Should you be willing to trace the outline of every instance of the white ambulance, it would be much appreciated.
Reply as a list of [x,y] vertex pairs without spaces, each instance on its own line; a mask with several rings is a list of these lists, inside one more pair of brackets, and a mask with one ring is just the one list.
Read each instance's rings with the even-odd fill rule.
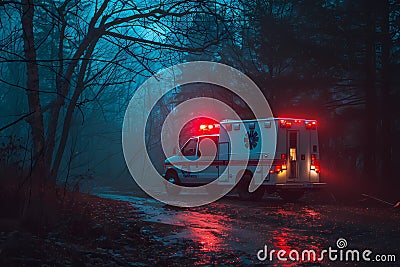
[[[281,197],[288,201],[294,201],[302,197],[305,191],[322,188],[325,184],[320,181],[320,168],[317,124],[316,120],[286,118],[269,118],[267,119],[237,121],[233,120],[223,120],[220,124],[200,125],[201,135],[192,137],[185,143],[177,154],[165,160],[164,176],[167,181],[174,184],[185,186],[198,186],[208,184],[219,177],[218,183],[221,187],[236,184],[233,192],[237,192],[241,200],[257,200],[262,198],[266,190],[270,193],[278,192]],[[206,155],[201,156],[199,145],[205,139],[212,140],[217,150],[211,161]],[[249,192],[249,186],[254,177],[262,180],[261,185],[254,192]],[[234,156],[231,151],[233,144],[236,148]],[[207,159],[203,165],[200,159]],[[241,160],[240,154],[247,155]],[[171,190],[167,182],[167,191]],[[240,127],[245,127],[241,132]]]

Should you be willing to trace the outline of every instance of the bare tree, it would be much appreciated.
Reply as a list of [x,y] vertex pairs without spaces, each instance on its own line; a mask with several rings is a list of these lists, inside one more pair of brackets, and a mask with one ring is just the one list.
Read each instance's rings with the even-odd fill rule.
[[[165,61],[167,53],[171,58],[174,53],[201,53],[219,42],[219,38],[211,39],[197,31],[195,39],[181,27],[182,23],[191,23],[198,14],[206,14],[219,20],[218,8],[210,10],[209,5],[202,2],[173,0],[160,2],[138,3],[134,1],[111,0],[84,2],[74,0],[50,1],[20,0],[22,2],[0,2],[5,9],[20,8],[25,56],[13,58],[4,57],[1,63],[12,62],[25,63],[27,72],[26,86],[15,84],[9,84],[27,91],[30,114],[27,119],[31,127],[35,158],[35,173],[41,177],[49,177],[51,181],[55,182],[63,157],[74,112],[82,106],[94,99],[82,98],[82,94],[89,88],[95,88],[99,91],[95,98],[107,87],[114,87],[131,81],[133,77],[144,70],[150,73],[161,66],[160,61]],[[40,76],[40,68],[45,68],[54,75],[54,90],[41,90],[40,86],[45,83]],[[44,51],[43,44],[52,45],[57,54],[53,57],[38,55],[39,50]],[[40,41],[34,25],[42,25],[44,21],[51,22],[51,26],[43,33]],[[124,75],[114,75],[110,81],[101,78],[105,73],[117,69]],[[222,5],[215,1],[214,6]],[[140,68],[131,69],[139,64]]]
[[[21,21],[23,34],[24,52],[27,68],[27,91],[29,110],[32,115],[27,119],[31,127],[34,151],[34,162],[35,166],[34,171],[35,180],[43,180],[47,176],[47,168],[45,164],[45,149],[44,126],[43,115],[41,109],[39,90],[39,71],[36,62],[37,57],[36,53],[34,31],[34,10],[35,8],[33,0],[21,0],[22,10]],[[43,185],[43,182],[39,183]]]

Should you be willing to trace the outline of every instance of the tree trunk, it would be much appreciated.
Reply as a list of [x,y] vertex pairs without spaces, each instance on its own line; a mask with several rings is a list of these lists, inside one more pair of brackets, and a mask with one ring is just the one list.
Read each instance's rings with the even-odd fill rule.
[[366,32],[366,41],[365,39],[366,53],[365,57],[366,63],[365,65],[366,69],[366,116],[365,120],[366,130],[366,138],[364,141],[365,165],[365,177],[370,181],[376,178],[376,162],[377,140],[377,111],[376,72],[376,65],[375,42],[375,18],[374,9],[372,3],[373,1],[367,1],[366,4],[367,23]]
[[383,0],[382,3],[383,7],[382,12],[382,84],[381,110],[382,110],[381,116],[382,124],[382,137],[379,139],[382,140],[382,172],[383,178],[387,181],[391,181],[392,177],[391,168],[392,164],[391,163],[391,152],[392,154],[391,147],[392,142],[391,133],[391,121],[390,103],[391,103],[389,94],[390,88],[390,59],[391,41],[389,25],[389,0]]
[[91,43],[87,50],[84,58],[82,61],[77,79],[77,84],[72,98],[69,103],[65,117],[63,123],[63,127],[59,144],[56,153],[53,165],[51,172],[52,180],[55,180],[58,172],[65,149],[68,139],[69,133],[72,117],[76,107],[76,104],[80,96],[84,89],[84,81],[87,68],[89,63],[89,59],[92,55],[97,42],[98,38]]
[[35,46],[33,25],[34,13],[34,5],[33,0],[21,0],[22,8],[22,14],[21,18],[24,47],[24,52],[27,70],[27,93],[29,108],[29,112],[33,112],[27,121],[30,124],[34,150],[33,169],[34,180],[36,185],[43,186],[46,180],[48,174],[47,167],[45,163],[45,151],[44,128],[43,117],[41,109],[39,90],[39,75],[38,66],[36,60],[36,51]]
[[[74,55],[71,62],[66,69],[65,73],[62,74],[63,76],[57,86],[59,86],[57,90],[59,94],[54,102],[51,110],[51,114],[48,127],[47,144],[49,144],[47,151],[48,159],[47,157],[47,162],[51,164],[56,142],[55,142],[57,130],[60,118],[60,113],[61,109],[65,102],[65,98],[62,96],[67,96],[71,86],[70,82],[74,73],[74,71],[78,64],[80,58],[85,52],[94,40],[98,40],[99,37],[94,34],[91,31],[82,42],[77,50]],[[50,179],[52,183],[56,183],[56,178],[58,173],[58,169],[60,162],[56,163],[54,162],[51,168]],[[54,167],[55,165],[59,165],[55,168]]]
[[[46,148],[46,163],[49,167],[52,166],[53,154],[56,140],[55,139],[59,116],[59,110],[62,106],[60,102],[62,99],[58,96],[52,108],[52,113],[50,117],[49,123],[46,140],[47,147]],[[61,27],[58,48],[58,54],[59,66],[56,74],[55,81],[56,89],[59,93],[63,83],[64,69],[64,55],[63,57],[64,50],[65,32],[67,24],[64,13],[65,7],[69,1],[65,1],[63,5],[59,9],[59,18],[61,22]]]

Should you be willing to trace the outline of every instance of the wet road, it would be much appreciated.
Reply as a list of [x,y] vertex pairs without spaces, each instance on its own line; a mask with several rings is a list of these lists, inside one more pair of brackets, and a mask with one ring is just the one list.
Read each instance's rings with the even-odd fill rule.
[[[400,213],[391,208],[381,207],[353,207],[328,204],[317,204],[306,200],[296,204],[286,203],[275,197],[268,197],[258,202],[243,202],[234,197],[226,197],[214,203],[205,206],[194,208],[177,208],[169,206],[147,197],[141,196],[129,195],[109,190],[102,190],[95,193],[101,197],[127,201],[135,207],[143,220],[148,222],[148,227],[143,230],[166,244],[172,245],[183,240],[190,240],[200,244],[199,254],[209,255],[228,252],[240,258],[240,262],[252,264],[266,263],[275,265],[285,263],[285,266],[298,266],[298,261],[278,261],[275,253],[272,260],[260,261],[257,257],[257,252],[267,245],[269,253],[272,249],[287,251],[286,258],[292,249],[300,252],[300,258],[302,250],[315,250],[318,257],[323,249],[338,249],[336,241],[340,238],[347,240],[347,246],[342,249],[345,253],[347,249],[357,249],[361,252],[367,249],[372,251],[370,258],[378,254],[396,256],[397,262],[383,265],[396,266],[400,263],[399,259],[400,229]],[[331,261],[325,256],[322,261],[313,262],[312,266],[340,266],[345,263],[339,260]],[[207,264],[206,259],[205,261],[198,264]],[[354,263],[346,262],[351,265]]]

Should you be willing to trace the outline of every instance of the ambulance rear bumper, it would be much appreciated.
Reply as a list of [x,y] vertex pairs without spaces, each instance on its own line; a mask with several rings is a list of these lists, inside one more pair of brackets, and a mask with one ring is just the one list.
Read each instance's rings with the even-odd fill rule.
[[327,186],[327,183],[319,183],[321,182],[316,183],[298,182],[292,182],[288,183],[279,183],[275,185],[277,189],[319,189],[323,188]]

